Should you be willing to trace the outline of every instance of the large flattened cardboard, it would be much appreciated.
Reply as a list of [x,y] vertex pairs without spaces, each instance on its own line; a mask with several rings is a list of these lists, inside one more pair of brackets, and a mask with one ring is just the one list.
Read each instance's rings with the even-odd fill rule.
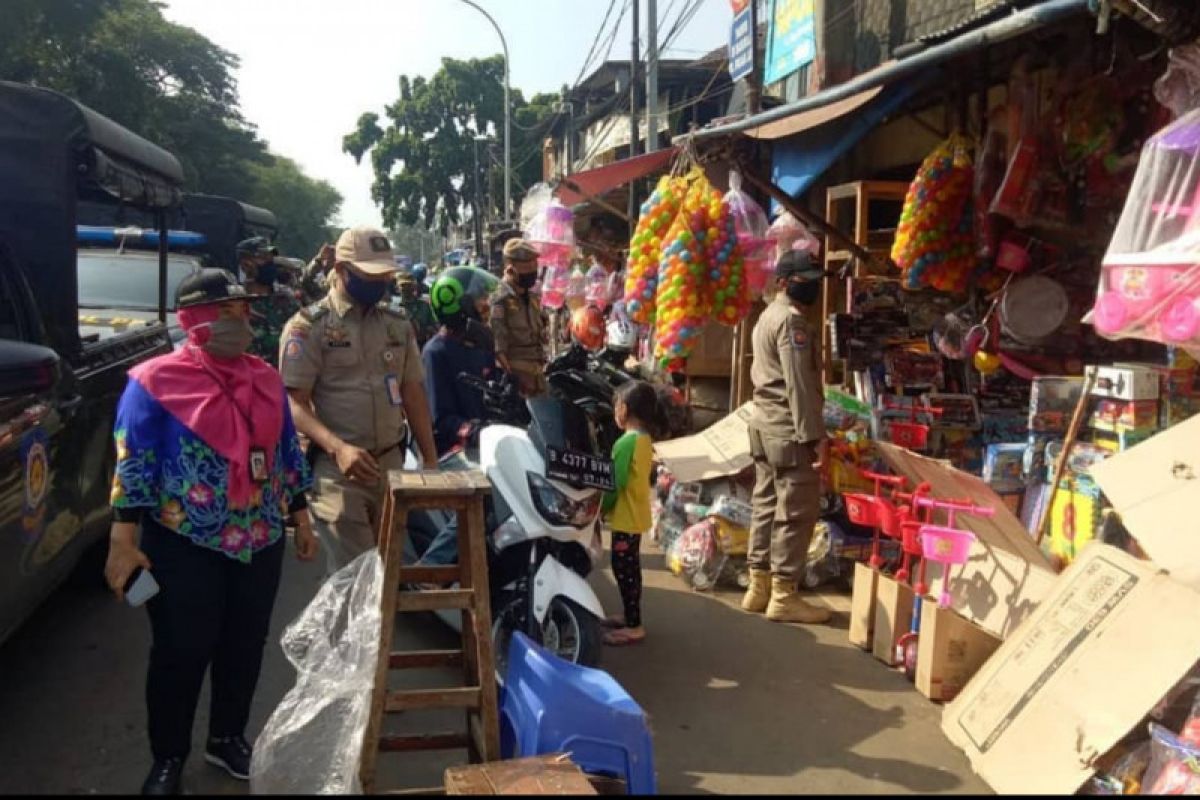
[[1061,575],[1034,615],[1008,638],[943,713],[942,731],[967,754],[975,771],[1000,794],[1021,793],[1069,794],[1075,792],[1094,772],[1093,764],[1129,732],[1190,669],[1200,653],[1200,594],[1118,549],[1095,542]]
[[687,437],[661,442],[654,445],[655,456],[679,482],[691,482],[708,480],[737,474],[754,463],[750,453],[748,426],[754,403],[748,402],[703,432]]
[[[945,500],[966,500],[981,506],[990,506],[996,510],[992,518],[957,515],[956,527],[972,531],[976,536],[967,564],[950,567],[951,609],[998,638],[1006,638],[1034,611],[1053,586],[1056,576],[1049,562],[1019,520],[992,489],[978,477],[958,470],[946,463],[924,457],[884,442],[876,442],[876,447],[895,473],[907,477],[912,485],[927,482],[931,484],[931,497]],[[942,568],[940,564],[928,562],[926,576],[933,595],[940,592]]]
[[1153,562],[1170,573],[1174,579],[1200,592],[1200,415],[1171,428],[1128,450],[1093,466],[1090,472],[1129,530]]

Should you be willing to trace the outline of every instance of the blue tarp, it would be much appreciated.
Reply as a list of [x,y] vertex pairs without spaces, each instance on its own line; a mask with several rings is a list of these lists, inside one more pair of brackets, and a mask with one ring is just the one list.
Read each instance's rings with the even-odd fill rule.
[[[774,140],[772,167],[772,182],[794,197],[802,194],[838,159],[865,137],[872,129],[914,95],[924,81],[909,81],[888,87],[868,103],[843,116],[785,138]],[[771,208],[772,217],[778,209],[778,203],[772,199]]]

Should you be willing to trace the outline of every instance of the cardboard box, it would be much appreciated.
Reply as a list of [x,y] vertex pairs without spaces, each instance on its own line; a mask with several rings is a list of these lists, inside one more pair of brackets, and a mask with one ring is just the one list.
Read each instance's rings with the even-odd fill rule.
[[[906,476],[913,485],[926,481],[932,485],[932,497],[943,499],[971,498],[976,504],[994,507],[996,513],[990,518],[958,515],[957,526],[974,532],[977,538],[966,564],[950,568],[952,607],[955,612],[997,637],[1005,638],[1030,615],[1050,590],[1056,577],[1047,556],[1039,549],[1026,529],[1000,497],[977,476],[957,470],[950,466],[885,443],[877,443],[877,450],[895,473]],[[942,566],[931,562],[926,570],[930,586],[940,587]]]
[[677,481],[686,482],[703,481],[736,474],[753,464],[749,444],[748,423],[753,410],[753,402],[748,402],[720,421],[699,434],[654,444],[655,457],[673,474]]
[[1088,366],[1086,370],[1087,375],[1095,374],[1096,378],[1092,385],[1091,394],[1097,397],[1103,397],[1129,401],[1144,400],[1158,400],[1160,393],[1160,378],[1153,365],[1133,364],[1117,364],[1110,366]]
[[896,664],[895,647],[901,636],[910,630],[914,600],[914,592],[910,587],[886,575],[879,575],[875,594],[874,613],[874,628],[872,636],[872,655],[890,666]]
[[1071,794],[1092,776],[1095,762],[1121,740],[1194,665],[1200,652],[1200,594],[1159,572],[1152,564],[1138,560],[1117,549],[1095,542],[1061,575],[1035,614],[1007,639],[943,713],[942,729],[952,742],[965,751],[975,771],[999,793]]
[[734,350],[733,328],[710,320],[703,329],[687,362],[687,374],[692,377],[729,377],[732,371],[732,354]]
[[873,645],[875,602],[878,572],[862,562],[855,562],[849,629],[849,641],[854,645],[869,651]]
[[1200,417],[1194,417],[1092,468],[1092,476],[1148,557],[1178,580],[1200,592],[1200,517]]
[[940,609],[935,602],[922,602],[915,685],[922,695],[934,701],[949,701],[954,699],[971,678],[1000,646],[1001,640],[967,621],[948,609]]
[[1103,398],[1097,400],[1089,421],[1090,427],[1096,430],[1115,432],[1154,432],[1157,428],[1159,420],[1158,402],[1149,400],[1127,401]]
[[1079,377],[1063,376],[1038,376],[1032,381],[1028,419],[1028,429],[1033,432],[1052,433],[1061,433],[1066,431],[1069,421],[1083,388],[1083,379]]

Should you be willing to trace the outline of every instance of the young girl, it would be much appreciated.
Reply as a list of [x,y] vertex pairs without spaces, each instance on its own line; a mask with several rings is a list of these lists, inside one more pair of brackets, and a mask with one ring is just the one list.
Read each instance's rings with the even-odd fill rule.
[[616,393],[614,403],[614,420],[625,432],[613,446],[613,455],[616,489],[605,496],[603,508],[612,533],[612,567],[624,607],[624,617],[611,617],[604,622],[609,629],[604,638],[605,645],[624,645],[640,643],[645,637],[640,608],[642,581],[640,562],[641,536],[651,528],[651,497],[652,437],[666,430],[665,415],[655,388],[646,382],[634,381],[622,386]]

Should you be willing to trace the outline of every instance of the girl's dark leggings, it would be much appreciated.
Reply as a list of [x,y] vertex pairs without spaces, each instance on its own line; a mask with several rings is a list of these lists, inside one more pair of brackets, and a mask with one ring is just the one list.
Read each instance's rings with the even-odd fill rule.
[[640,564],[640,553],[641,535],[612,531],[612,568],[623,602],[626,626],[632,628],[641,627],[641,618],[642,574]]

